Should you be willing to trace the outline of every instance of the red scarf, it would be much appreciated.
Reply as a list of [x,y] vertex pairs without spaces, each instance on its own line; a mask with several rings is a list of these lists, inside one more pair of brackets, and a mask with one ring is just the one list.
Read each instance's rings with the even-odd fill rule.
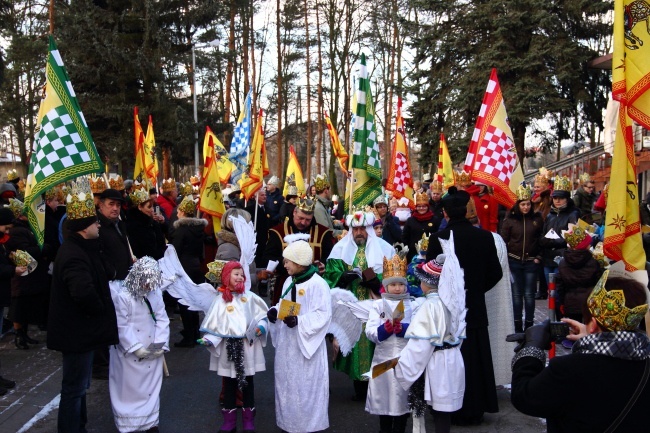
[[422,214],[420,214],[416,212],[411,215],[418,221],[421,222],[427,221],[432,219],[434,215],[430,208],[426,213]]
[[9,240],[10,236],[6,233],[2,233],[2,236],[0,238],[0,244],[4,244]]

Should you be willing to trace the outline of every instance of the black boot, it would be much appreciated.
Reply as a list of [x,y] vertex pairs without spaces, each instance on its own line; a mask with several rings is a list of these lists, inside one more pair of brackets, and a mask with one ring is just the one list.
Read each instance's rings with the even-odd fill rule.
[[353,382],[354,386],[355,394],[352,398],[353,401],[366,401],[368,389],[369,381],[362,381],[354,380]]
[[523,333],[523,324],[522,320],[514,320],[514,323],[515,333]]
[[534,324],[535,323],[531,320],[526,320],[524,326],[524,331],[529,328],[533,326]]
[[24,327],[23,328],[24,332],[25,340],[28,344],[38,344],[41,342],[30,337],[29,336],[27,332],[28,332],[28,327],[26,326]]
[[407,422],[409,418],[410,414],[406,414],[392,417],[393,419],[393,424],[391,433],[405,433]]
[[29,347],[26,341],[25,336],[25,331],[22,329],[17,329],[16,332],[14,343],[17,348],[22,350],[26,350],[30,348]]

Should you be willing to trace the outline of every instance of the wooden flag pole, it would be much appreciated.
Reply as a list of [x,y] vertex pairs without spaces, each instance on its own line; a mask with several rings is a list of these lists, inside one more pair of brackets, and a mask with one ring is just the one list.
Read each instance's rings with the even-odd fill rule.
[[54,24],[54,0],[50,0],[49,5],[49,34],[53,36]]

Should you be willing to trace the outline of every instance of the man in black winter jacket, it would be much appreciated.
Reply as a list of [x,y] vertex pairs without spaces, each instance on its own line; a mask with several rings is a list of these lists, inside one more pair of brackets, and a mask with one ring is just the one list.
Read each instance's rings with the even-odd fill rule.
[[108,282],[107,267],[103,258],[99,241],[100,224],[94,212],[94,206],[91,202],[89,208],[74,215],[68,205],[68,227],[70,234],[59,250],[54,263],[49,315],[47,342],[48,348],[62,352],[63,361],[61,397],[59,407],[58,432],[75,432],[84,431],[87,420],[85,397],[90,383],[92,372],[93,354],[96,349],[119,343],[116,316]]

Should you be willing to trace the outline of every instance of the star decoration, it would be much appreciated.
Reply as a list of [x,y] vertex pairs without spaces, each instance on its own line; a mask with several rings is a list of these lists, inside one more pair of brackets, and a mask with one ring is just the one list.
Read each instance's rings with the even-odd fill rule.
[[613,219],[612,223],[608,224],[610,226],[614,226],[616,229],[620,231],[626,223],[626,220],[624,216],[621,216],[617,214]]

